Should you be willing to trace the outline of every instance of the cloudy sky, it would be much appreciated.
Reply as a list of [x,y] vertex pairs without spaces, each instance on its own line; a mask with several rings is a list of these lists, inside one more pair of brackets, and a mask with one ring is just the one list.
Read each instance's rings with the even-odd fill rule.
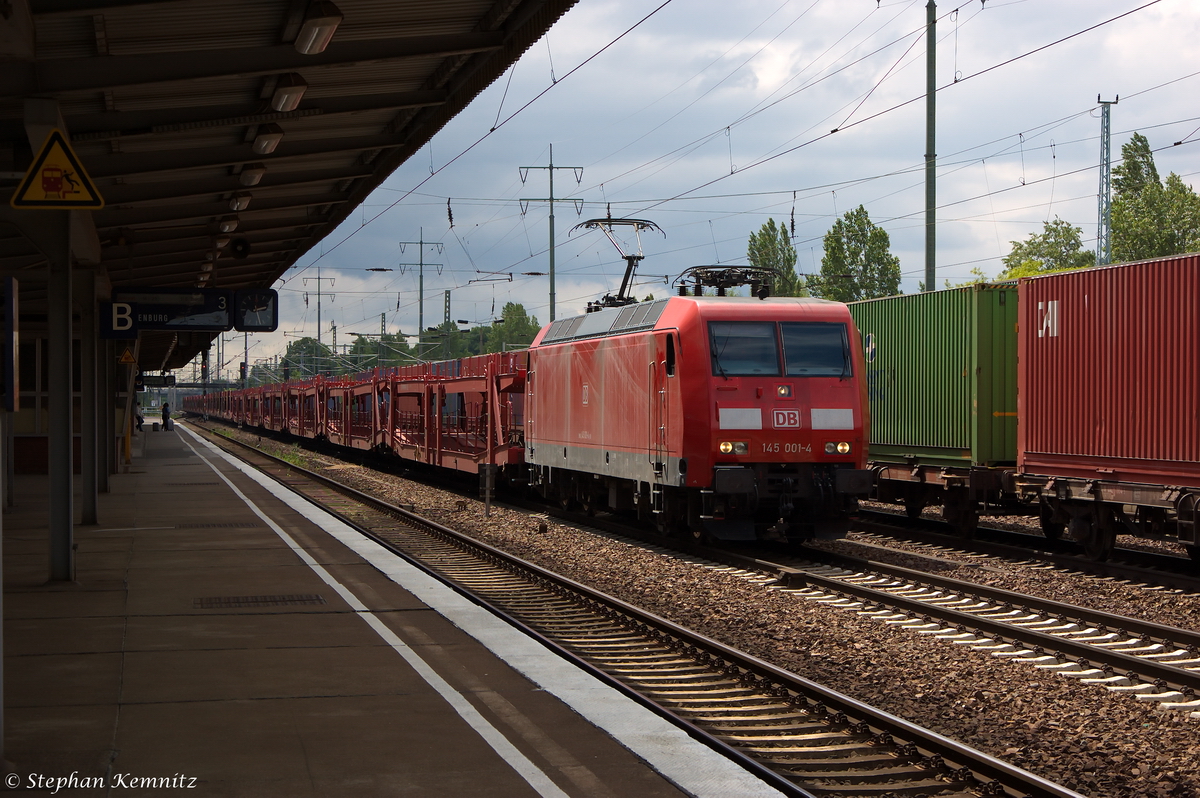
[[[839,216],[861,205],[890,236],[892,252],[900,258],[903,292],[915,292],[924,273],[925,3],[921,0],[582,0],[523,58],[383,185],[347,222],[277,283],[282,298],[281,331],[252,338],[251,361],[281,352],[291,336],[317,334],[317,269],[322,281],[322,340],[329,344],[332,322],[343,345],[353,331],[376,332],[385,313],[388,332],[414,333],[418,326],[417,267],[418,246],[399,242],[426,240],[425,273],[424,324],[441,323],[445,291],[451,291],[451,318],[487,323],[508,301],[519,302],[543,324],[550,319],[548,276],[548,250],[549,170],[520,168],[554,165],[580,168],[555,170],[557,318],[582,312],[586,302],[618,289],[625,262],[599,230],[570,232],[581,221],[606,215],[652,219],[666,234],[643,233],[637,295],[667,295],[673,278],[690,265],[744,263],[747,237],[769,219],[793,223],[799,272],[819,272],[823,236]],[[973,0],[938,4],[937,101],[937,282],[966,280],[974,267],[994,277],[1011,246],[1057,216],[1081,228],[1088,248],[1096,236],[1100,117],[1097,97],[1112,101],[1113,163],[1134,130],[1149,137],[1161,175],[1173,171],[1195,184],[1200,163],[1200,5],[1191,0]]]

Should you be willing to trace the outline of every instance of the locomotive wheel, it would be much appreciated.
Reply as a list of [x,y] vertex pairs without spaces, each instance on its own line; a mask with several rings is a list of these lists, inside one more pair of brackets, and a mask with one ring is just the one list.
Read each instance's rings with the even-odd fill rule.
[[925,502],[921,500],[911,499],[906,499],[904,503],[905,510],[907,517],[913,520],[918,519],[927,506]]
[[1050,505],[1043,503],[1039,509],[1039,519],[1041,528],[1045,537],[1049,540],[1059,540],[1065,530],[1066,525],[1061,522],[1054,521],[1054,510]]

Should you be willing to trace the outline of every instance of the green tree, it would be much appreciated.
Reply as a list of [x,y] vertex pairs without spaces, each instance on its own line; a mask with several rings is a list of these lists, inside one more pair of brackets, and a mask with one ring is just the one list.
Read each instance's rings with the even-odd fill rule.
[[502,310],[500,321],[492,325],[486,338],[486,352],[497,352],[527,347],[540,330],[540,326],[536,318],[529,315],[523,305],[518,303],[507,302]]
[[750,233],[747,254],[751,266],[772,271],[775,275],[771,293],[776,296],[808,296],[809,292],[795,270],[797,256],[785,225],[777,225],[771,217],[758,231]]
[[1116,195],[1139,193],[1150,184],[1160,184],[1160,179],[1149,143],[1145,136],[1135,132],[1128,143],[1122,146],[1122,161],[1113,170],[1113,187]]
[[1114,195],[1111,212],[1112,248],[1113,259],[1118,262],[1167,256],[1194,251],[1200,247],[1200,196],[1175,173],[1170,173],[1165,182],[1160,181],[1148,140],[1136,132],[1129,142],[1122,146],[1122,162],[1113,169]]
[[377,367],[386,368],[413,363],[410,348],[403,337],[389,333],[379,336],[356,336],[353,344],[344,357],[349,363],[353,372],[368,371]]
[[1004,270],[997,276],[997,280],[1005,280],[1045,273],[1092,267],[1095,262],[1095,253],[1082,250],[1082,230],[1056,216],[1054,220],[1045,222],[1042,233],[1032,233],[1023,241],[1013,241],[1010,253],[1003,258]]
[[812,295],[827,299],[844,302],[894,295],[899,293],[900,275],[899,259],[890,253],[890,238],[886,231],[872,223],[864,206],[860,205],[857,209],[845,213],[824,237],[824,250],[820,276],[807,278],[808,288]]
[[281,364],[290,367],[290,372],[292,380],[306,380],[318,373],[329,373],[331,365],[332,353],[328,346],[311,337],[304,337],[289,343]]
[[[948,279],[944,280],[945,288],[959,288],[977,284],[989,282],[990,278],[980,267],[973,267],[970,272],[971,278],[959,283],[953,283]],[[923,292],[923,280],[920,286]]]

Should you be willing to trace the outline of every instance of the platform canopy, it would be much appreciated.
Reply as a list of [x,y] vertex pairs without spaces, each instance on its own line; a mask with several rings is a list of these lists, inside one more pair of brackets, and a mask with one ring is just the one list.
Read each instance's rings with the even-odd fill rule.
[[[99,293],[131,286],[244,288],[267,287],[341,222],[389,175],[535,43],[576,0],[80,0],[2,0],[0,19],[0,186],[5,208],[0,214],[0,274],[21,278],[21,317],[45,315],[45,254],[20,228],[21,216],[45,211],[10,209],[7,204],[52,128],[60,128],[105,202],[103,209],[71,211],[73,261],[97,270]],[[142,333],[140,361],[146,371],[181,367],[212,339],[213,333]]]

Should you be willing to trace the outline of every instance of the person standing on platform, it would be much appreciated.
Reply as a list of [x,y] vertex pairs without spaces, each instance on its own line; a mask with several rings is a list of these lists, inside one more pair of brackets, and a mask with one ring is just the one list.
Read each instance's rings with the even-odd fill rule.
[[164,403],[161,410],[161,414],[164,431],[170,430],[170,409],[168,403]]
[[143,431],[144,417],[140,403],[136,403],[135,406],[136,427],[138,432]]

